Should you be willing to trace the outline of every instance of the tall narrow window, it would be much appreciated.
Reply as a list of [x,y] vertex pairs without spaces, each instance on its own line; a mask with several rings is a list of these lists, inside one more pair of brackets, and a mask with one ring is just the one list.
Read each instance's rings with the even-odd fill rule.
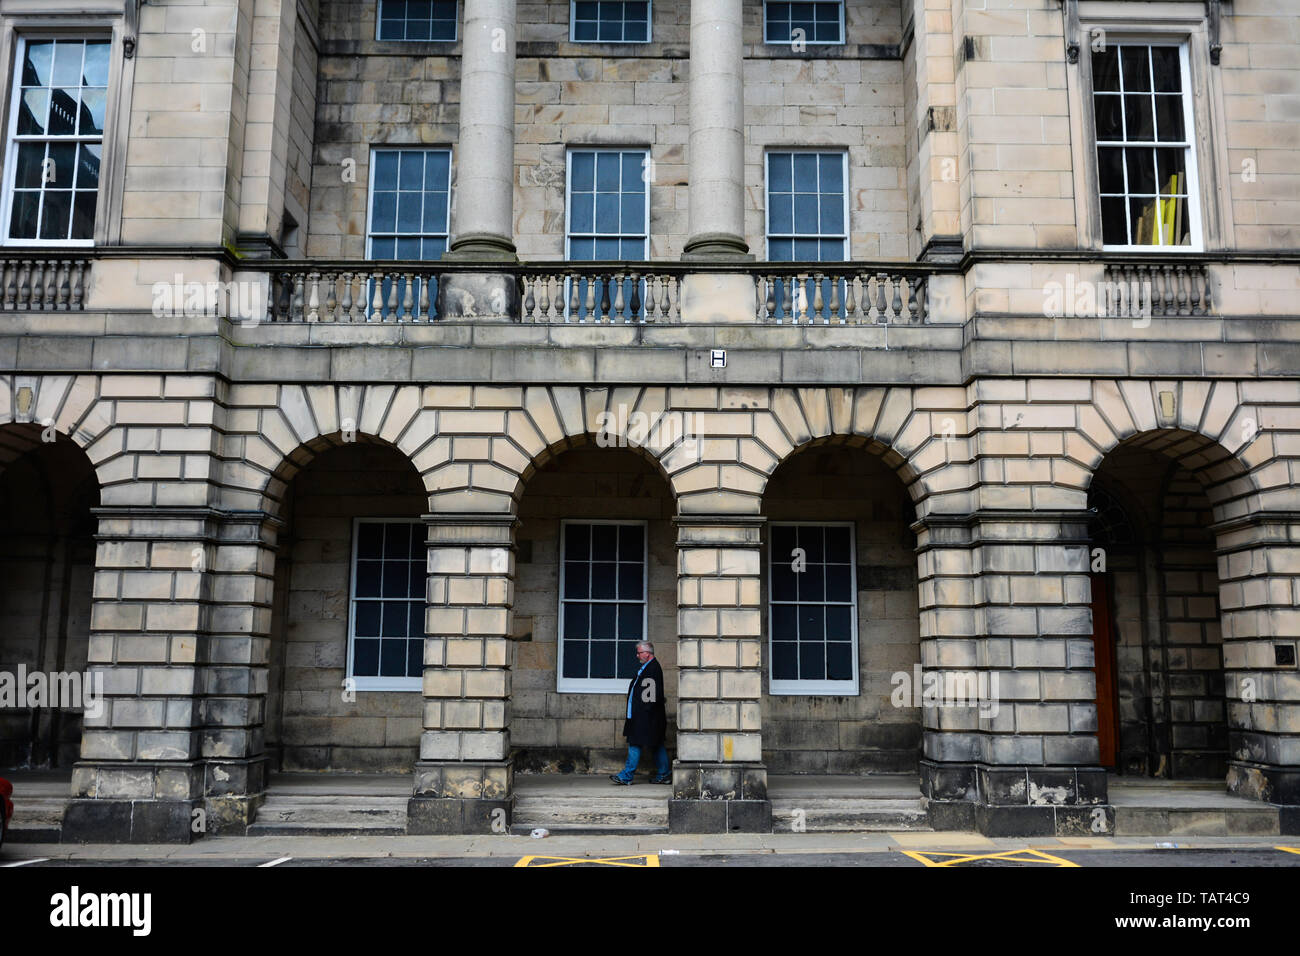
[[[372,151],[367,257],[376,260],[438,260],[446,249],[448,238],[451,153],[445,149],[376,149]],[[392,279],[385,279],[381,297],[383,303],[404,301],[405,280],[399,280],[396,292],[391,289]],[[373,309],[374,292],[372,281],[368,286],[366,305],[368,311]],[[420,302],[422,280],[417,279],[412,290],[413,301]],[[429,301],[436,302],[436,280],[430,280]]]
[[772,524],[769,551],[769,580],[770,642],[769,667],[770,693],[777,695],[857,695],[858,689],[856,594],[853,530],[852,524],[797,524]]
[[358,690],[419,690],[422,684],[423,670],[425,591],[427,561],[426,528],[422,522],[360,519],[355,521],[349,623],[348,676],[354,679]]
[[785,2],[772,2],[768,0],[764,5],[764,42],[770,44],[841,44],[845,42],[844,19],[844,2],[830,2],[803,0],[789,0]]
[[575,42],[627,43],[634,42],[646,42],[650,41],[651,5],[649,0],[571,0],[570,5],[571,40]]
[[[794,262],[845,261],[848,251],[847,152],[768,152],[767,157],[767,239],[769,260]],[[779,280],[774,291],[774,317],[781,321],[787,318],[786,309],[797,315],[815,301],[814,284]],[[831,302],[831,279],[822,279],[822,294],[825,302]],[[844,316],[845,282],[839,280],[840,317]]]
[[[646,260],[649,253],[649,194],[647,182],[648,151],[644,149],[569,150],[566,255],[569,260]],[[604,311],[602,302],[615,300],[615,295],[606,285],[617,288],[617,283],[603,279],[578,279],[576,291],[570,286],[565,290],[566,310],[571,317],[583,322]],[[624,279],[624,303],[632,303],[634,291],[639,314],[644,311],[645,283],[643,279],[635,291],[631,279]],[[575,293],[578,305],[576,312],[571,306]]]
[[10,244],[54,244],[87,245],[93,244],[106,109],[110,42],[106,39],[20,38],[17,52],[6,166],[6,241]]
[[379,10],[377,20],[377,40],[415,41],[456,41],[458,24],[457,0],[379,0]]
[[1111,41],[1092,53],[1092,76],[1103,244],[1108,247],[1199,247],[1200,228],[1194,151],[1192,147],[1192,116],[1186,72],[1186,45],[1151,45]]
[[647,580],[646,524],[640,523],[588,522],[562,522],[559,624],[559,654],[557,686],[558,691],[624,693],[638,666],[634,646],[646,638]]

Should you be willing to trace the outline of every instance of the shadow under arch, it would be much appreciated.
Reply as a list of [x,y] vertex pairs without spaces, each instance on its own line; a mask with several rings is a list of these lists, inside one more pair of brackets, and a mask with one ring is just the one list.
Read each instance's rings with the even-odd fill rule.
[[893,694],[900,672],[910,683],[920,662],[920,611],[914,504],[900,455],[887,460],[888,449],[877,441],[845,436],[805,443],[772,471],[761,506],[765,520],[761,582],[762,620],[762,714],[764,762],[771,773],[918,773],[923,731],[920,698],[898,707]]
[[1223,647],[1215,519],[1250,511],[1255,487],[1245,463],[1212,439],[1179,428],[1138,433],[1109,450],[1093,470],[1088,490],[1090,510],[1096,509],[1090,520],[1094,661],[1100,761],[1122,774],[1177,779],[1226,779],[1230,754]]
[[676,506],[670,482],[659,462],[642,448],[602,446],[588,434],[553,445],[533,462],[518,495],[514,595],[511,619],[514,655],[509,713],[511,747],[517,773],[608,773],[622,769],[628,752],[622,733],[628,681],[636,674],[635,643],[650,640],[664,673],[668,717],[667,748],[675,752],[677,704],[677,597]]
[[[101,502],[101,485],[88,455],[72,438],[41,425],[13,423],[0,426],[0,670],[14,676],[14,690],[25,698],[0,709],[0,767],[68,767],[80,753],[82,712],[94,687],[85,684],[95,563],[96,508]],[[17,678],[22,672],[45,674],[47,693],[81,688],[77,700],[31,699],[27,682]]]

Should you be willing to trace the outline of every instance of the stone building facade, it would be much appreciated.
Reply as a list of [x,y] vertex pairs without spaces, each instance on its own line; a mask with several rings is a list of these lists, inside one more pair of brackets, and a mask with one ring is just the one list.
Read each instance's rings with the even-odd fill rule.
[[0,327],[1,671],[85,672],[103,684],[97,707],[0,710],[3,764],[71,767],[65,840],[190,840],[198,829],[239,832],[256,818],[273,770],[411,772],[410,832],[489,832],[509,818],[517,774],[617,769],[629,644],[653,640],[666,673],[673,768],[671,827],[696,832],[771,828],[767,774],[916,773],[933,825],[1005,833],[1112,833],[1108,773],[1222,781],[1229,791],[1279,806],[1282,827],[1300,833],[1300,65],[1300,16],[1266,0],[846,0],[836,3],[688,0],[611,4],[474,0],[0,0],[0,61],[7,71]]

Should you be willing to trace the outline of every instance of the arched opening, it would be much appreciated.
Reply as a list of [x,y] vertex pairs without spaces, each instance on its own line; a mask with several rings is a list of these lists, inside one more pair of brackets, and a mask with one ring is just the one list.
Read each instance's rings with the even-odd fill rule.
[[100,487],[89,459],[73,441],[37,426],[15,425],[0,429],[0,460],[6,461],[0,474],[0,679],[7,678],[0,710],[0,768],[69,768],[79,756],[83,711],[88,699],[99,693],[86,677],[95,557],[95,521],[91,509],[100,505]]
[[835,443],[803,448],[780,465],[769,481],[762,502],[766,521],[763,577],[764,621],[762,718],[764,761],[770,773],[849,774],[917,772],[922,736],[921,707],[894,705],[895,674],[911,683],[920,661],[920,622],[913,504],[900,478],[881,461],[882,447]]
[[288,482],[279,511],[283,521],[275,564],[265,741],[271,770],[409,773],[417,757],[422,725],[422,677],[427,566],[426,493],[416,469],[404,455],[388,445],[360,435],[356,441],[329,447],[312,457]]
[[1202,468],[1192,470],[1167,452],[1169,433],[1152,433],[1120,445],[1102,460],[1090,489],[1094,622],[1099,738],[1102,764],[1124,775],[1177,779],[1225,779],[1229,754],[1224,672],[1212,508]]
[[628,751],[622,734],[628,682],[636,673],[635,643],[650,640],[664,673],[668,704],[668,750],[675,753],[677,669],[676,545],[672,520],[675,510],[672,492],[659,469],[633,450],[583,445],[552,456],[527,479],[519,506],[514,612],[515,662],[513,671],[510,731],[516,772],[607,773],[622,769]]

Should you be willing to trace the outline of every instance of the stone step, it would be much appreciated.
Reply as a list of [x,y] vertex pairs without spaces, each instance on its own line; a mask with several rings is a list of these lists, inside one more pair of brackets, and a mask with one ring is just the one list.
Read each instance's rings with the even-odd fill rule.
[[895,831],[931,831],[928,812],[922,800],[894,799],[813,798],[785,798],[772,800],[773,832],[872,832]]
[[61,826],[63,816],[70,799],[69,797],[24,797],[15,795],[14,804],[14,813],[10,823],[11,826],[30,826],[51,825],[57,828]]
[[632,797],[537,796],[533,797],[516,797],[512,818],[512,827],[526,832],[539,826],[556,832],[577,832],[572,828],[583,828],[596,832],[610,832],[610,828],[619,828],[631,832],[656,832],[667,829],[668,821],[668,798]]
[[375,835],[400,834],[406,831],[408,797],[341,795],[312,796],[271,794],[259,808],[255,819],[248,829],[249,835],[342,835],[360,833]]
[[1218,808],[1116,805],[1115,810],[1115,836],[1217,836],[1280,835],[1280,811],[1274,806],[1269,806],[1223,809]]

